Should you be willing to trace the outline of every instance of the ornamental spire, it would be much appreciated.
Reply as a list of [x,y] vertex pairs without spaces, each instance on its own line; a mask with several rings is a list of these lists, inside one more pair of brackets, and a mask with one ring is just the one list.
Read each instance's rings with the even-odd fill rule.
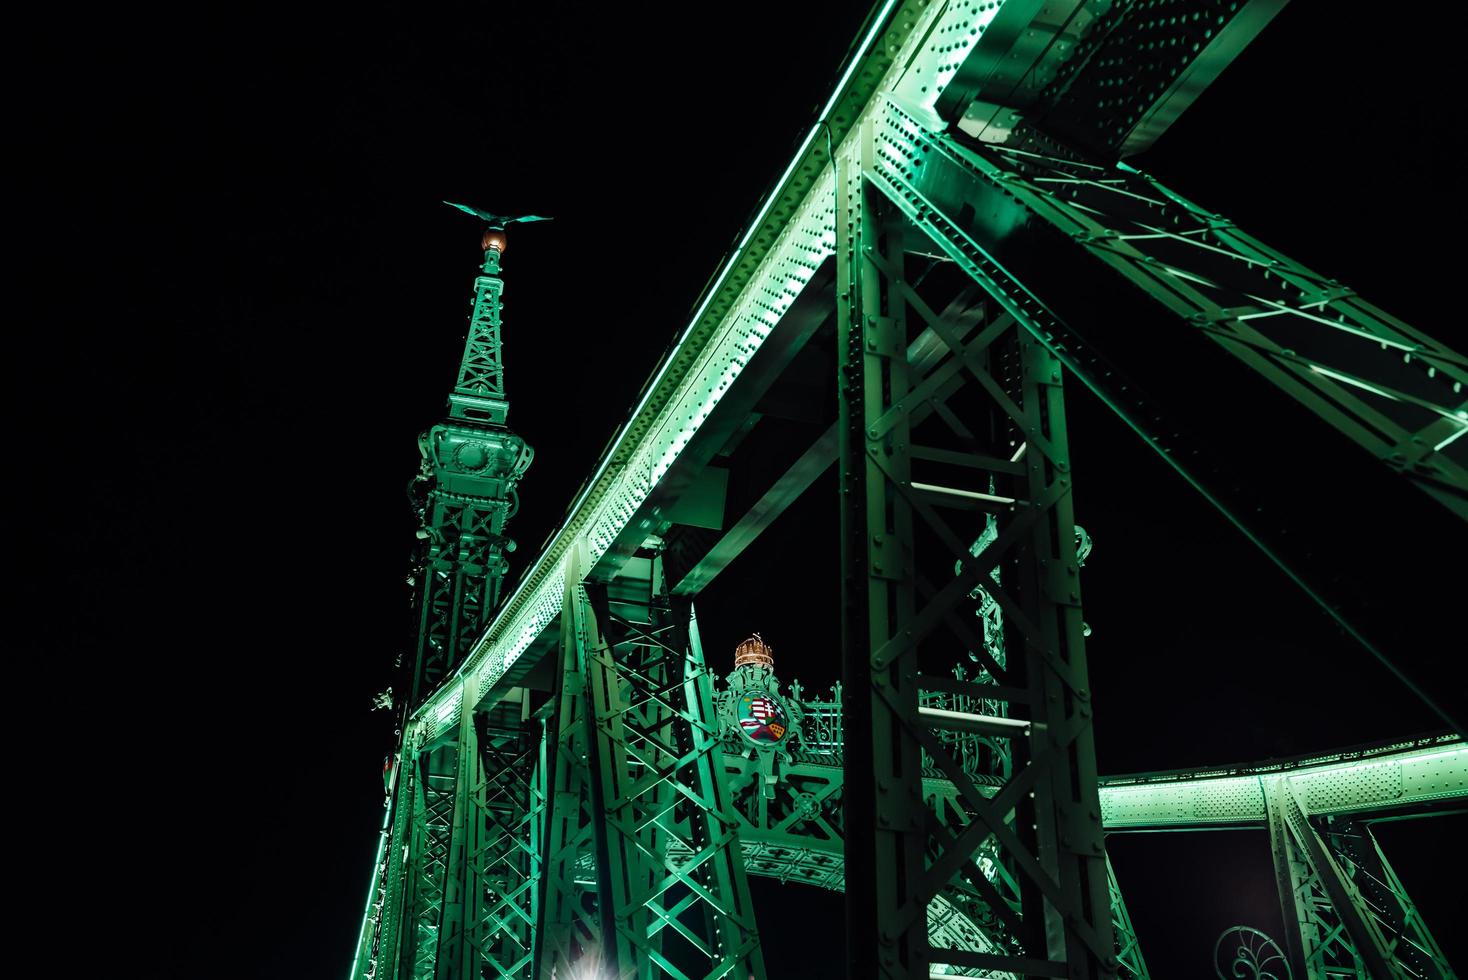
[[506,426],[508,404],[505,389],[500,333],[503,284],[500,274],[500,260],[506,245],[506,228],[511,224],[553,219],[537,215],[501,216],[467,205],[444,201],[449,205],[481,219],[486,223],[481,243],[484,256],[481,273],[475,280],[475,299],[457,380],[448,401],[450,418],[481,422],[500,427]]

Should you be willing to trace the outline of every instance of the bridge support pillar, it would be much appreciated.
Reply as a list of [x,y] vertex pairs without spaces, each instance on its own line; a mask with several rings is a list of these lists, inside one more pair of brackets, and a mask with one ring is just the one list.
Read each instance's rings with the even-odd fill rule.
[[[1092,736],[1060,362],[993,301],[956,316],[935,312],[914,282],[974,289],[909,225],[870,179],[877,159],[876,120],[866,120],[856,152],[842,159],[837,178],[839,421],[843,559],[843,636],[848,964],[852,977],[917,978],[950,968],[1003,970],[1025,975],[1100,978],[1117,973]],[[956,895],[985,907],[987,951],[929,947],[928,907]],[[955,732],[975,732],[1010,749],[1011,775],[983,779],[953,751]],[[1001,606],[1006,664],[981,655],[974,606],[981,586]],[[919,375],[904,353],[923,327],[932,330],[945,355]],[[925,767],[953,781],[958,799],[935,813],[922,788]],[[992,713],[938,710],[925,703],[931,691],[995,706]],[[952,671],[967,653],[980,665],[968,680]],[[1019,912],[1007,904],[998,884],[1017,885]],[[987,524],[997,532],[983,549],[971,545]]]
[[[613,582],[580,584],[570,573],[562,613],[564,667],[558,721],[554,805],[548,838],[547,975],[565,977],[578,958],[597,957],[611,976],[649,978],[664,976],[764,978],[764,969],[732,803],[724,777],[711,673],[705,665],[690,604],[669,599],[658,554],[641,554]],[[595,866],[595,900],[578,889],[577,868],[584,877]],[[670,845],[691,860],[669,861]]]

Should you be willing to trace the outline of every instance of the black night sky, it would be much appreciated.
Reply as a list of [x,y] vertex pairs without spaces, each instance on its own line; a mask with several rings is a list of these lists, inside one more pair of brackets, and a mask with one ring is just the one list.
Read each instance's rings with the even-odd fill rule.
[[[867,9],[862,2],[651,6],[328,3],[112,9],[35,32],[18,112],[35,179],[23,202],[43,219],[19,271],[43,298],[18,328],[24,483],[36,498],[18,518],[20,660],[39,667],[38,695],[13,770],[47,830],[11,840],[45,884],[42,920],[60,939],[32,950],[45,975],[337,978],[348,969],[380,822],[381,761],[392,746],[390,721],[368,705],[412,640],[405,577],[414,525],[402,489],[417,466],[416,434],[441,414],[459,354],[477,256],[478,225],[440,199],[556,217],[514,233],[505,263],[509,422],[537,449],[514,524],[516,573],[535,556],[826,97]],[[1443,725],[1076,385],[1070,392],[1078,516],[1097,544],[1084,576],[1102,773],[1252,761],[1439,730]],[[1462,223],[1453,86],[1461,27],[1341,16],[1339,6],[1296,0],[1138,165],[1181,192],[1462,351],[1460,248],[1440,243]],[[722,668],[739,638],[758,628],[774,645],[782,677],[822,690],[839,676],[837,512],[829,473],[699,604],[706,650]],[[1113,860],[1158,980],[1209,976],[1213,938],[1235,922],[1279,932],[1263,833],[1113,837]],[[1385,510],[1367,483],[1339,513],[1362,579],[1396,591],[1363,614],[1379,633],[1410,625],[1439,684],[1462,645],[1461,608],[1443,604],[1467,554],[1426,498]],[[1383,827],[1383,843],[1451,958],[1468,959],[1454,905],[1465,820],[1460,816]],[[840,975],[840,897],[755,882],[771,977]],[[1243,397],[1227,411],[1266,441],[1272,429]],[[1262,492],[1309,497],[1311,487],[1258,472]],[[770,568],[797,563],[802,592]]]

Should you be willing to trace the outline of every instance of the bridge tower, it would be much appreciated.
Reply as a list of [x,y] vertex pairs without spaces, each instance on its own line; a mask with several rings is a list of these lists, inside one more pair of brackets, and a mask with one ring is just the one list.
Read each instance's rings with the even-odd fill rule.
[[[508,698],[484,712],[464,712],[463,722],[426,737],[421,728],[404,738],[389,772],[388,816],[368,920],[359,943],[356,969],[364,976],[404,978],[479,976],[481,956],[529,963],[529,926],[517,912],[532,898],[535,864],[529,852],[535,779],[542,771],[533,765],[541,744],[532,737],[523,702]],[[419,435],[420,467],[408,491],[420,523],[413,575],[418,626],[413,660],[402,668],[407,713],[422,703],[464,660],[498,604],[515,542],[504,533],[518,506],[517,485],[533,460],[533,449],[508,427],[501,325],[506,220],[479,212],[488,221],[481,240],[483,256],[456,381],[447,401],[447,416]],[[492,880],[499,886],[497,896],[469,886],[469,882]]]
[[500,334],[503,284],[500,272],[506,238],[503,228],[490,228],[482,234],[483,262],[475,283],[475,296],[456,382],[448,400],[448,416],[418,437],[422,464],[411,488],[422,526],[417,535],[428,545],[421,569],[421,616],[410,691],[410,703],[417,705],[464,657],[487,625],[488,617],[498,602],[514,543],[503,531],[518,505],[516,486],[533,459],[533,450],[507,427],[508,408]]

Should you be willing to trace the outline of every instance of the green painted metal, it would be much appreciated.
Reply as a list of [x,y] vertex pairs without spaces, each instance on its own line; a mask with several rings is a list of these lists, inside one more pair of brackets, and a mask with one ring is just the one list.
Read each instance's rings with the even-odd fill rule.
[[[652,518],[638,509],[683,450],[693,441],[712,407],[729,392],[788,304],[835,248],[828,208],[835,194],[826,139],[839,156],[858,119],[892,111],[891,100],[909,108],[913,116],[935,119],[934,107],[977,38],[982,38],[1004,4],[885,3],[877,10],[833,96],[733,254],[720,271],[678,343],[647,386],[632,415],[569,510],[568,517],[455,676],[418,713],[421,718],[455,696],[454,685],[469,672],[483,674],[485,691],[510,669],[560,612],[562,560],[574,542],[583,541],[594,564],[608,543],[635,519]],[[1057,355],[1189,480],[1251,534],[1250,524],[1190,471],[1143,420],[1146,409],[1108,389],[1102,377],[1071,351],[1078,349],[1067,327],[1047,316],[1031,316],[1026,321],[1039,338],[1059,338],[1068,348]],[[1039,302],[960,237],[954,249],[973,251],[971,266],[1033,315],[1047,313]],[[914,121],[891,146],[892,159],[906,159],[920,150],[925,126]]]
[[413,784],[414,794],[403,803],[410,807],[412,835],[405,843],[408,849],[404,857],[406,883],[402,927],[396,976],[405,980],[429,980],[435,974],[443,916],[445,892],[450,885],[450,849],[452,845],[457,785],[457,750],[451,745],[429,750],[408,763],[418,770]]
[[1297,780],[1275,777],[1264,787],[1269,823],[1269,833],[1286,932],[1285,949],[1295,975],[1312,980],[1340,977],[1379,978],[1446,978],[1455,976],[1411,899],[1392,870],[1365,821],[1346,816],[1314,821],[1304,803],[1305,797]]
[[485,262],[475,284],[475,298],[457,380],[449,400],[451,418],[472,419],[504,426],[508,415],[500,334],[503,282],[499,275],[500,249],[490,248],[485,250]]
[[[885,146],[872,119],[838,175],[838,350],[842,395],[839,428],[843,512],[843,662],[847,863],[870,862],[874,873],[847,881],[848,959],[857,975],[913,977],[940,966],[1062,976],[1110,976],[1115,964],[1093,751],[1059,362],[996,305],[976,325],[945,322],[906,278],[904,264],[930,240],[884,200],[881,184],[871,179]],[[989,656],[973,681],[952,677],[952,649],[985,650],[962,620],[975,614],[973,594],[980,583],[1004,607],[1003,625],[1024,652],[1001,663]],[[927,911],[937,898],[974,902],[988,910],[994,953],[946,947],[931,942]],[[982,764],[986,795],[947,737],[964,731],[1009,741],[1015,769],[996,759]],[[947,349],[945,360],[926,376],[912,376],[904,352],[918,322],[934,331]],[[922,796],[923,754],[946,775],[958,793],[934,814]],[[1007,710],[990,715],[922,703],[923,690],[1003,704]],[[909,408],[938,398],[946,380],[969,381],[966,403],[953,391],[926,424],[915,423]],[[979,864],[998,860],[1018,887],[1017,911],[997,892]],[[976,555],[968,543],[991,516],[998,533]],[[959,570],[953,581],[933,584],[935,563]],[[919,529],[938,545],[930,555],[917,549]],[[1003,566],[1003,584],[989,574]]]
[[1395,968],[1380,929],[1364,909],[1360,894],[1351,884],[1308,820],[1296,794],[1286,780],[1276,780],[1265,790],[1270,816],[1270,838],[1283,917],[1286,924],[1286,949],[1293,971],[1303,978],[1319,980],[1335,976],[1390,978],[1395,980],[1405,975]]
[[1367,821],[1342,816],[1323,821],[1322,838],[1344,877],[1351,882],[1364,910],[1376,920],[1394,969],[1406,976],[1443,980],[1455,975],[1417,907],[1389,864]]
[[1331,754],[1292,763],[1232,770],[1105,779],[1101,795],[1103,821],[1108,831],[1186,829],[1234,826],[1264,826],[1268,821],[1266,790],[1271,783],[1286,778],[1299,789],[1312,816],[1374,814],[1395,810],[1428,809],[1468,798],[1468,749],[1457,736],[1442,736],[1373,749]]
[[421,524],[419,538],[427,542],[427,553],[414,578],[422,576],[420,627],[411,685],[410,705],[417,706],[470,653],[498,604],[513,541],[504,535],[506,524],[518,506],[516,486],[533,459],[533,450],[504,426],[507,413],[500,336],[501,300],[500,247],[486,247],[481,273],[475,280],[475,300],[456,385],[449,399],[449,417],[420,436],[421,469],[412,486]]
[[[1451,974],[1361,818],[1466,797],[1460,743],[1271,771],[1138,777],[1097,787],[1077,574],[1082,556],[1071,508],[1060,371],[1072,371],[1268,552],[1270,547],[1142,423],[1143,412],[1091,368],[1083,340],[1042,302],[1039,277],[1007,267],[995,247],[1007,222],[1042,221],[1089,261],[1104,263],[1449,507],[1459,509],[1468,481],[1448,451],[1464,430],[1463,358],[1136,173],[1071,151],[1123,155],[1149,143],[1271,16],[1279,3],[1181,0],[1170,5],[1194,45],[1153,45],[1170,31],[1143,3],[885,1],[874,10],[830,99],[544,551],[503,604],[507,526],[531,452],[508,428],[500,331],[503,232],[489,236],[448,417],[421,437],[422,615],[400,751],[352,978],[564,975],[591,961],[644,976],[763,976],[746,872],[847,889],[853,968],[887,976],[1147,975],[1101,832],[1236,824],[1274,827],[1287,894],[1304,896],[1295,916],[1338,924],[1314,949],[1350,941],[1356,959]],[[825,702],[783,693],[771,670],[737,669],[717,703],[685,596],[694,594],[840,454],[847,581],[844,684]],[[720,403],[737,405],[808,332],[779,329],[835,261],[841,327],[842,417],[771,495],[764,521],[740,521],[670,594],[658,542],[715,437]],[[1351,367],[1282,344],[1270,330],[1294,319],[1364,342]],[[971,282],[938,304],[908,276],[913,256],[937,247]],[[738,725],[750,696],[778,703],[789,733],[760,743]],[[549,702],[512,685],[554,648],[562,659]],[[1139,82],[1117,88],[1118,52],[1161,50],[1138,65]],[[1093,119],[1087,94],[1117,90],[1116,118]],[[1408,359],[1410,383],[1383,369],[1372,345]],[[717,525],[719,507],[703,506],[695,523]],[[1030,66],[1005,82],[1001,64]],[[974,200],[1001,202],[974,219]]]
[[[555,711],[550,720],[548,756],[552,760],[549,819],[546,832],[544,900],[538,922],[537,951],[538,975],[565,976],[581,961],[600,959],[603,935],[596,874],[597,855],[589,769],[591,722],[586,680],[590,670],[588,651],[593,647],[586,616],[562,615],[560,639],[561,663],[554,695]],[[581,600],[580,549],[574,550],[568,561],[574,571],[564,575],[566,595],[561,608],[573,611]]]
[[[959,48],[953,79],[930,105],[944,120],[987,141],[1032,148],[1042,133],[1107,160],[1130,156],[1148,148],[1284,6],[1284,0],[1172,0],[1164,4],[1091,0],[1032,0],[1001,5],[976,39]],[[923,103],[919,93],[907,93],[914,103]]]
[[[490,972],[500,976],[530,976],[533,927],[538,912],[541,823],[544,817],[546,768],[538,728],[523,711],[508,718],[503,704],[476,711],[478,696],[459,690],[446,711],[441,704],[432,726],[412,726],[404,733],[393,768],[382,844],[352,976],[447,980]],[[448,405],[450,416],[420,436],[421,468],[409,490],[420,520],[419,540],[427,544],[413,575],[421,617],[416,653],[407,684],[409,707],[421,702],[464,657],[485,627],[498,601],[513,543],[503,532],[517,505],[516,485],[534,457],[527,444],[508,430],[500,333],[503,235],[484,237],[484,255],[458,378]]]
[[479,751],[467,776],[471,819],[466,847],[464,880],[479,885],[465,890],[464,915],[466,976],[534,977],[534,939],[541,894],[544,822],[547,799],[544,720],[531,718],[529,692],[521,690],[519,699],[503,698],[492,709],[475,715],[473,736]]
[[[765,976],[739,839],[739,829],[725,782],[710,672],[706,669],[690,605],[670,600],[658,553],[636,558],[613,583],[573,584],[563,619],[568,675],[562,679],[560,730],[581,728],[585,733],[569,744],[585,754],[557,756],[583,773],[575,787],[558,772],[556,802],[577,819],[555,819],[550,838],[552,880],[545,939],[547,976],[569,976],[588,958],[612,976],[703,978]],[[594,866],[584,867],[588,823]],[[594,880],[595,898],[584,893]],[[684,858],[668,861],[670,851]]]
[[1133,926],[1111,861],[1108,855],[1107,868],[1109,897],[1116,948],[1116,956],[1119,966],[1116,976],[1130,980],[1149,980],[1150,976],[1145,963],[1139,938]]
[[[1053,296],[1063,297],[1070,280],[1056,261],[1028,262],[1024,281],[1006,263],[1005,242],[1034,216],[1074,211],[1078,221],[1089,221],[1097,203],[1075,209],[1059,196],[1075,193],[1073,183],[1100,183],[1100,195],[1127,199],[1130,210],[1139,209],[1128,186],[1112,187],[1108,168],[1076,163],[1086,179],[1029,176],[996,161],[1025,161],[1024,166],[1061,164],[1036,154],[966,145],[933,131],[909,110],[890,99],[885,106],[872,175],[913,220],[1119,417],[1288,575],[1320,608],[1452,726],[1463,732],[1462,722],[1447,715],[1409,673],[1352,625],[1345,609],[1298,571],[1299,552],[1284,529],[1270,534],[1257,519],[1256,508],[1200,472],[1187,448],[1171,445],[1154,423],[1167,414],[1137,397],[1135,386],[1094,353],[1085,338],[1057,315],[1029,285],[1042,278]],[[1388,377],[1400,372],[1395,355],[1381,353],[1419,337],[1421,375],[1412,382],[1430,386],[1432,395],[1379,389],[1380,398],[1400,403],[1422,429],[1410,430],[1395,409],[1388,416],[1353,393],[1361,379],[1351,372],[1302,358],[1259,334],[1258,319],[1301,315],[1317,332],[1324,322],[1309,307],[1354,294],[1334,288],[1277,299],[1280,278],[1321,280],[1272,252],[1229,254],[1227,287],[1209,298],[1190,295],[1212,281],[1145,255],[1125,267],[1141,270],[1133,280],[1144,299],[1161,299],[1176,312],[1187,308],[1190,324],[1208,328],[1213,315],[1225,322],[1236,313],[1243,324],[1220,344],[1338,430],[1386,458],[1408,443],[1420,449],[1402,475],[1456,512],[1468,514],[1468,471],[1442,451],[1468,427],[1468,405],[1456,405],[1466,376],[1455,367],[1468,364],[1459,354],[1352,298],[1348,307],[1365,309],[1364,319],[1332,308],[1348,333],[1385,346],[1362,346],[1352,356]],[[1187,257],[1196,252],[1216,264],[1224,246],[1187,239],[1178,246]],[[1090,230],[1061,239],[1060,250],[1092,244]],[[1147,201],[1167,207],[1173,199],[1155,187]],[[1241,297],[1237,309],[1218,306],[1221,295]],[[1152,292],[1144,280],[1155,274],[1169,281]],[[1141,239],[1169,238],[1144,223]]]

